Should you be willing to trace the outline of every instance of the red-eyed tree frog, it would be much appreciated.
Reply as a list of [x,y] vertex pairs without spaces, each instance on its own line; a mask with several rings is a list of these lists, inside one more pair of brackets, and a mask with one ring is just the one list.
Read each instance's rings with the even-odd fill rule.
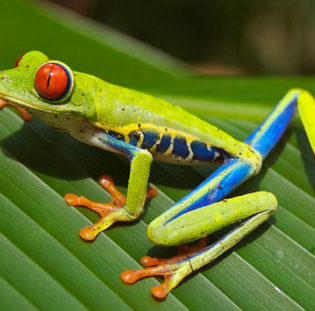
[[[189,274],[212,261],[241,240],[275,212],[278,205],[277,200],[272,193],[261,191],[232,198],[224,199],[228,194],[250,177],[259,173],[263,160],[276,144],[286,129],[298,105],[298,107],[313,150],[315,150],[315,100],[307,91],[300,89],[293,89],[288,92],[260,126],[243,142],[235,139],[218,128],[164,100],[129,89],[111,84],[91,75],[74,71],[65,63],[50,59],[41,52],[33,51],[25,54],[17,60],[15,68],[0,72],[0,108],[10,104],[18,109],[25,119],[31,119],[30,113],[54,128],[68,133],[78,140],[99,148],[124,155],[129,158],[131,168],[126,196],[119,192],[109,176],[103,175],[99,180],[99,184],[113,196],[112,202],[105,204],[91,201],[84,197],[73,194],[64,194],[66,203],[73,206],[84,206],[100,214],[101,218],[98,222],[80,230],[81,239],[92,240],[101,232],[117,221],[131,222],[141,215],[146,200],[155,196],[157,192],[154,188],[148,188],[149,169],[153,159],[167,162],[193,165],[214,162],[223,164],[189,194],[183,198],[150,223],[147,230],[148,239],[159,246],[180,246],[196,240],[201,240],[197,247],[181,247],[179,255],[169,259],[143,257],[142,263],[149,268],[138,270],[128,270],[123,272],[121,277],[124,282],[131,284],[144,277],[160,275],[164,276],[164,282],[152,289],[152,294],[157,298],[162,299]],[[238,223],[232,230],[213,244],[207,246],[205,238],[210,234],[226,226]]]

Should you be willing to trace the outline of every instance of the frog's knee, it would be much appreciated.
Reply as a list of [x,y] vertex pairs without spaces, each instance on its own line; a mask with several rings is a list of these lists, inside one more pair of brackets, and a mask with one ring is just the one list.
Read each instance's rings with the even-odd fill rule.
[[163,240],[163,233],[162,226],[156,223],[156,220],[154,220],[148,225],[147,232],[147,236],[149,240],[153,243],[157,245],[160,245],[161,239]]
[[156,245],[161,246],[170,246],[177,245],[177,244],[174,240],[173,234],[169,229],[169,228],[162,223],[159,218],[158,218],[154,220],[148,225],[147,232],[147,236],[150,241]]

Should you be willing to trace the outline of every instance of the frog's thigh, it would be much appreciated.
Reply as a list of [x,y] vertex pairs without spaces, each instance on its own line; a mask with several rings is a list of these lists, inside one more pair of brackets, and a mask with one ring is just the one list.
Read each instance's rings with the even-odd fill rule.
[[208,235],[224,227],[251,216],[253,224],[255,227],[242,234],[242,236],[239,240],[268,218],[276,209],[278,205],[277,200],[274,195],[268,192],[261,191],[228,199],[206,206],[194,210],[186,213],[170,221],[165,221],[165,217],[163,214],[151,222],[148,227],[147,234],[150,240],[157,245],[166,246],[173,246],[191,242]]

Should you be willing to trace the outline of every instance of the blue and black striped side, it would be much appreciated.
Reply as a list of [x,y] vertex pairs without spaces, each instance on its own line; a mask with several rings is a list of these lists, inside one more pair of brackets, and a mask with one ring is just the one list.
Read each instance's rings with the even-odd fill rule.
[[159,139],[159,135],[157,132],[150,130],[145,129],[141,130],[143,134],[143,140],[141,146],[142,149],[150,149],[156,144]]
[[[222,149],[207,145],[207,144],[201,141],[195,140],[189,143],[187,141],[186,137],[179,135],[172,138],[170,133],[159,134],[158,132],[150,129],[138,129],[128,133],[129,144],[140,148],[149,150],[155,147],[155,152],[164,155],[172,146],[171,155],[180,160],[185,160],[205,162],[216,161],[224,160],[228,156]],[[115,131],[109,130],[111,131],[106,131],[107,134],[121,141],[127,141],[124,135]],[[141,143],[139,142],[141,138]]]
[[182,136],[176,136],[174,139],[173,143],[173,147],[172,154],[173,155],[182,159],[187,159],[190,154],[186,138]]
[[171,135],[169,134],[163,134],[163,135],[160,141],[156,147],[156,152],[163,154],[164,153],[170,148],[172,141]]
[[191,149],[193,153],[193,160],[202,161],[218,161],[224,159],[225,155],[227,158],[227,155],[222,149],[207,145],[208,144],[198,141],[193,141],[191,144]]

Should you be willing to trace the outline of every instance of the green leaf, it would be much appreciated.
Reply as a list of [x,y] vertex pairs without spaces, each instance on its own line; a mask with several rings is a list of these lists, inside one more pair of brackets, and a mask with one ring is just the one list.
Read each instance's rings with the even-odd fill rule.
[[[63,196],[67,191],[84,195],[94,200],[105,202],[111,198],[97,185],[97,178],[104,173],[112,175],[122,191],[126,190],[129,166],[125,159],[83,144],[64,134],[58,133],[36,120],[25,124],[13,110],[5,108],[0,114],[0,284],[1,310],[68,309],[110,310],[148,309],[176,310],[315,310],[315,280],[314,276],[315,206],[315,161],[300,122],[296,119],[275,149],[265,161],[262,172],[242,186],[233,195],[262,190],[272,191],[279,199],[280,207],[273,217],[229,252],[188,279],[172,292],[164,302],[158,302],[151,297],[150,288],[159,282],[155,279],[145,279],[131,286],[121,283],[120,274],[125,269],[138,268],[140,258],[147,253],[163,257],[174,254],[174,249],[164,249],[153,246],[146,238],[146,228],[149,222],[201,182],[214,168],[205,167],[186,167],[154,163],[151,174],[151,181],[159,190],[159,195],[149,203],[145,215],[138,221],[130,225],[116,225],[100,235],[94,243],[83,242],[77,234],[81,228],[97,220],[97,215],[83,208],[71,208],[64,203]],[[75,69],[93,74],[114,83],[141,90],[170,100],[225,130],[239,139],[243,139],[253,131],[287,90],[292,87],[304,87],[315,95],[315,79],[302,77],[244,78],[194,78],[189,69],[177,61],[134,40],[54,7],[43,7],[23,1],[0,1],[1,45],[1,69],[12,67],[16,57],[29,50],[36,49],[46,52],[50,57],[63,60]]]

